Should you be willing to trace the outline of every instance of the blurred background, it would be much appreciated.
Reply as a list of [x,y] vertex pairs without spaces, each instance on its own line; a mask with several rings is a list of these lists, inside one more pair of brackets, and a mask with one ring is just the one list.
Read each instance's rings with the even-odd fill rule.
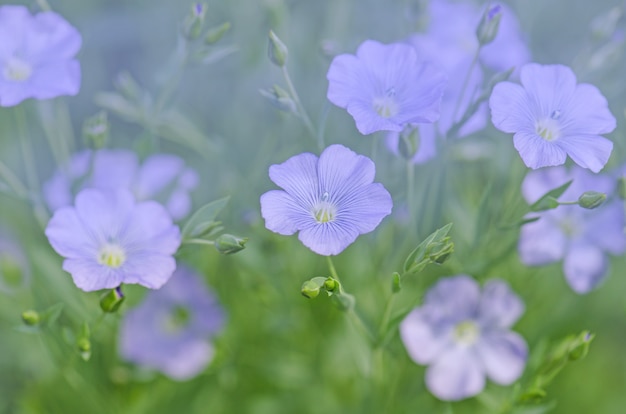
[[[534,360],[539,365],[544,350],[568,336],[587,329],[597,335],[586,358],[567,365],[547,388],[546,398],[515,413],[623,413],[626,406],[626,360],[622,355],[626,340],[626,259],[612,258],[610,273],[603,286],[584,297],[573,293],[564,280],[560,263],[535,269],[522,266],[515,249],[519,230],[501,226],[519,220],[527,210],[518,189],[526,170],[508,137],[491,127],[461,141],[442,156],[415,169],[420,226],[407,227],[405,164],[387,151],[382,135],[360,136],[350,115],[326,101],[326,72],[334,53],[353,53],[362,41],[373,38],[385,43],[401,40],[422,27],[425,1],[411,0],[209,0],[205,23],[209,27],[230,21],[232,28],[206,53],[206,62],[180,66],[180,32],[193,3],[179,0],[48,0],[51,7],[78,29],[84,39],[78,58],[83,69],[80,94],[43,103],[30,100],[24,103],[42,182],[57,169],[45,136],[47,127],[66,137],[76,150],[88,147],[82,137],[83,122],[105,107],[109,113],[111,148],[129,148],[143,155],[158,151],[180,155],[201,177],[193,196],[195,209],[220,197],[231,196],[228,207],[219,217],[228,232],[251,238],[245,251],[226,257],[205,246],[183,247],[179,259],[200,270],[226,310],[226,327],[215,340],[216,354],[211,366],[193,380],[178,382],[120,360],[117,351],[119,321],[125,311],[141,302],[145,288],[127,286],[127,300],[119,312],[100,320],[99,294],[78,291],[24,201],[0,192],[0,234],[20,246],[27,261],[10,287],[0,292],[0,413],[255,413],[465,413],[486,412],[491,401],[505,401],[514,389],[489,384],[483,396],[452,404],[439,402],[424,389],[424,368],[410,361],[397,333],[393,333],[378,370],[366,341],[324,294],[312,301],[300,296],[301,282],[316,276],[328,276],[327,262],[304,247],[295,237],[280,236],[267,231],[260,216],[259,196],[276,186],[267,177],[268,167],[303,151],[320,152],[297,117],[277,110],[258,93],[277,84],[286,87],[280,70],[267,59],[267,33],[273,29],[289,48],[288,68],[302,102],[316,125],[325,122],[325,144],[340,143],[376,161],[378,182],[382,182],[394,197],[394,213],[373,233],[362,236],[334,261],[346,289],[357,297],[357,308],[365,320],[377,325],[389,295],[391,274],[400,269],[407,254],[433,230],[453,221],[454,256],[442,266],[430,268],[406,281],[395,308],[398,314],[417,305],[425,288],[439,277],[467,272],[481,281],[495,276],[507,280],[525,301],[528,310],[514,328],[527,339],[532,357],[520,387],[532,381]],[[594,83],[606,96],[619,127],[609,136],[616,145],[607,170],[626,161],[624,138],[625,87],[624,18],[609,35],[597,33],[606,27],[597,19],[613,9],[623,12],[624,3],[616,0],[522,0],[505,2],[517,13],[535,62],[572,65],[580,81]],[[131,77],[140,89],[137,108],[149,108],[169,86],[167,107],[184,118],[175,122],[144,111],[140,116],[110,100],[112,91],[123,89]],[[18,176],[24,177],[12,108],[0,108],[0,157]],[[56,323],[46,330],[25,329],[19,315],[26,309],[43,311],[60,303],[64,306]],[[91,326],[92,356],[85,362],[70,343],[85,322]],[[22,4],[37,12],[36,1],[0,2],[4,4]],[[480,156],[466,155],[477,148]]]

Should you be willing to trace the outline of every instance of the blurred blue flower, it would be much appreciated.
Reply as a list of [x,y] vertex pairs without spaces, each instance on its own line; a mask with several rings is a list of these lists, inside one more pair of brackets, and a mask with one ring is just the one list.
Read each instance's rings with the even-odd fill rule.
[[380,183],[373,183],[375,172],[375,165],[369,158],[358,154],[341,145],[331,145],[323,151],[319,158],[311,153],[305,153],[294,156],[281,164],[270,166],[269,173],[271,180],[283,189],[270,191],[261,196],[261,212],[267,228],[272,231],[284,235],[291,235],[299,231],[299,240],[314,252],[323,255],[337,255],[357,239],[359,235],[373,231],[385,216],[391,214],[392,202],[390,194]]
[[179,228],[173,224],[168,212],[159,204],[153,201],[136,203],[133,196],[128,190],[109,191],[86,189],[77,194],[74,207],[64,207],[57,210],[48,224],[45,233],[54,250],[65,258],[62,268],[71,274],[76,285],[84,291],[115,288],[123,283],[132,284],[140,284],[149,288],[158,289],[167,281],[175,270],[176,264],[173,256],[181,243]]
[[162,202],[175,220],[179,220],[188,215],[192,207],[190,193],[198,184],[198,177],[195,171],[185,166],[185,161],[175,155],[163,154],[155,154],[150,156],[140,165],[136,154],[128,150],[99,150],[93,155],[93,151],[87,150],[75,154],[68,163],[68,165],[61,168],[43,185],[44,197],[51,211],[73,204],[73,189],[94,188],[108,190],[129,189],[139,201],[154,200]]
[[158,370],[176,380],[187,380],[202,372],[213,358],[214,350],[209,340],[222,328],[225,318],[222,310],[212,293],[208,290],[200,276],[187,267],[179,265],[171,279],[159,290],[149,292],[142,303],[137,307],[128,311],[124,317],[119,338],[119,352],[125,360],[150,368]]
[[607,101],[595,86],[588,84],[577,84],[575,75],[570,68],[560,65],[542,65],[531,63],[521,68],[521,85],[509,82],[502,82],[495,86],[489,102],[493,124],[500,130],[507,133],[514,133],[514,145],[526,165],[533,169],[564,164],[568,155],[575,163],[594,172],[599,172],[607,162],[613,147],[613,142],[599,135],[612,132],[616,126],[616,121],[609,109]]
[[[607,253],[618,255],[626,251],[626,237],[623,232],[624,224],[624,214],[621,202],[611,201],[593,210],[584,209],[576,205],[566,205],[531,216],[541,216],[538,221],[522,226],[518,247],[521,261],[526,265],[539,266],[563,260],[563,269],[567,282],[574,291],[580,294],[588,293],[603,281],[608,271]],[[550,190],[558,187],[573,179],[572,183],[568,189],[558,200],[562,201],[575,201],[584,191],[596,191],[610,194],[616,185],[612,177],[596,175],[577,167],[568,170],[564,167],[554,167],[529,172],[522,183],[522,192],[527,203],[533,203]]]
[[441,279],[427,292],[423,305],[413,310],[400,324],[400,335],[409,355],[416,363],[429,366],[426,373],[426,385],[433,394],[443,400],[459,400],[479,394],[485,386],[485,376],[500,385],[509,385],[520,377],[524,369],[528,352],[525,340],[517,333],[509,330],[524,312],[524,304],[505,282],[500,280],[489,280],[481,291],[477,282],[466,274]]
[[364,135],[379,131],[401,131],[404,126],[410,123],[431,123],[439,119],[439,108],[446,81],[446,76],[429,63],[421,62],[419,57],[411,46],[401,43],[385,45],[373,40],[367,40],[360,45],[356,55],[343,54],[335,57],[331,63],[327,76],[329,82],[327,97],[333,104],[346,109],[355,120],[357,128]]
[[64,95],[76,95],[79,91],[81,80],[80,64],[74,57],[80,48],[82,40],[79,32],[60,16],[52,11],[43,12],[33,16],[25,6],[8,5],[0,7],[0,106],[15,106],[27,98],[48,99]]
[[[484,76],[480,65],[471,65],[479,45],[475,32],[483,11],[469,3],[452,3],[441,0],[436,0],[429,3],[429,24],[426,32],[413,34],[407,39],[407,43],[413,46],[421,60],[432,62],[448,75],[448,82],[441,103],[441,115],[435,126],[431,124],[419,124],[415,126],[419,132],[421,145],[411,161],[417,164],[424,163],[436,155],[436,135],[446,136],[451,127],[462,118],[468,108],[480,95]],[[504,5],[497,5],[498,10],[502,15],[498,33],[494,41],[481,49],[480,61],[489,68],[500,71],[529,62],[530,53],[522,34],[516,17],[512,10]],[[463,125],[457,132],[458,137],[464,137],[485,128],[487,124],[488,110],[486,102]],[[387,145],[393,153],[397,153],[398,132],[390,132],[387,136]],[[471,75],[467,77],[471,68]]]

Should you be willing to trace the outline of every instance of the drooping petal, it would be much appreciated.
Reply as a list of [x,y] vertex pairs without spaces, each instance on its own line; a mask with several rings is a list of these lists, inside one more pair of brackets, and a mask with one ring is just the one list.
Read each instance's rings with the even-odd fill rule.
[[484,326],[503,328],[509,328],[519,319],[524,312],[525,308],[523,301],[514,293],[506,282],[494,279],[487,282],[483,287],[483,291],[480,299],[479,310],[479,319]]
[[608,262],[601,250],[594,246],[586,244],[574,244],[569,250],[565,258],[563,266],[566,279],[571,288],[578,294],[584,294],[589,292],[599,285],[606,278],[608,267]]
[[603,169],[607,162],[611,154],[613,147],[613,142],[599,135],[569,135],[556,141],[555,144],[565,151],[572,159],[575,163],[596,173]]
[[520,377],[524,369],[528,355],[528,348],[524,339],[518,333],[507,331],[493,331],[484,334],[476,345],[476,351],[482,361],[487,376],[493,381],[501,385],[510,385]]
[[470,397],[479,394],[483,389],[485,385],[485,374],[479,359],[471,347],[454,347],[440,354],[438,358],[430,365],[426,373],[426,383],[429,390],[437,397],[443,400],[455,401]]
[[402,340],[409,355],[417,364],[428,364],[438,357],[441,352],[451,345],[449,337],[449,328],[438,326],[434,326],[421,309],[417,308],[412,311],[402,322],[399,327]]

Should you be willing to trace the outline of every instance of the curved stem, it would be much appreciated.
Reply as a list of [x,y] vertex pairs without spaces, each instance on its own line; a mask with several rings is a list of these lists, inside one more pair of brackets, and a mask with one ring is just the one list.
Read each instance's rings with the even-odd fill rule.
[[464,80],[461,90],[460,94],[456,102],[454,111],[453,112],[452,121],[455,121],[462,102],[473,71],[475,67],[479,57],[481,47],[479,46],[474,56]]
[[298,109],[298,113],[311,137],[319,143],[319,138],[311,121],[305,109],[302,104],[295,88],[292,82],[286,66],[282,66],[282,72],[289,91]]

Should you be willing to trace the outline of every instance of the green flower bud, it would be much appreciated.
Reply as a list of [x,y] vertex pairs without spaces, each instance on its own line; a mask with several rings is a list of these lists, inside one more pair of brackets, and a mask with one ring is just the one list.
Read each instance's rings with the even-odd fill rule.
[[282,111],[292,113],[296,113],[297,109],[296,105],[294,101],[289,94],[289,93],[277,85],[274,85],[272,89],[264,90],[263,89],[259,90],[262,96],[268,100],[274,107]]
[[323,286],[329,292],[333,292],[339,288],[339,283],[334,279],[330,277],[326,279]]
[[82,337],[77,340],[77,347],[80,352],[90,352],[91,348],[91,344],[89,339],[85,337]]
[[408,160],[412,159],[419,149],[420,145],[420,139],[419,130],[416,126],[407,125],[400,134],[398,146],[398,150],[400,154],[404,159]]
[[224,255],[232,254],[236,253],[244,249],[247,242],[249,238],[240,238],[233,235],[227,234],[223,234],[216,239],[214,245],[217,251]]
[[220,25],[213,28],[209,29],[204,39],[204,44],[211,45],[217,42],[230,30],[231,26],[231,22],[225,22]]
[[574,346],[570,350],[568,355],[568,359],[572,361],[578,360],[583,358],[587,355],[591,341],[595,338],[595,335],[590,333],[589,331],[584,331],[577,337]]
[[116,312],[124,301],[125,297],[121,289],[121,285],[116,288],[109,291],[102,296],[100,300],[100,306],[103,311],[107,313],[112,313]]
[[476,33],[477,38],[481,46],[491,43],[495,38],[498,32],[500,21],[502,16],[501,5],[496,5],[486,9],[477,28]]
[[286,46],[277,36],[271,29],[269,35],[268,56],[273,63],[279,67],[284,67],[286,63],[288,54],[288,50]]
[[21,316],[24,323],[29,326],[35,326],[39,324],[40,320],[40,318],[39,313],[34,310],[27,310],[23,312]]
[[200,36],[203,26],[207,8],[207,5],[203,3],[194,3],[192,7],[190,14],[186,17],[183,23],[183,35],[187,38],[191,40],[198,38]]
[[134,78],[128,72],[124,71],[117,75],[114,81],[115,88],[126,98],[130,100],[135,101],[140,100],[143,94],[142,89]]
[[83,137],[88,147],[98,150],[105,147],[108,139],[109,131],[109,123],[107,117],[107,112],[102,111],[97,114],[85,120],[83,124]]
[[320,292],[321,287],[316,283],[310,280],[304,282],[301,288],[301,294],[306,297],[310,299],[312,299],[318,296]]
[[447,260],[454,251],[454,243],[450,241],[450,237],[445,237],[442,241],[434,243],[430,245],[430,249],[428,257],[433,263],[442,264]]
[[586,191],[579,197],[578,202],[579,206],[586,209],[594,209],[598,207],[604,203],[607,197],[606,194],[594,191]]

